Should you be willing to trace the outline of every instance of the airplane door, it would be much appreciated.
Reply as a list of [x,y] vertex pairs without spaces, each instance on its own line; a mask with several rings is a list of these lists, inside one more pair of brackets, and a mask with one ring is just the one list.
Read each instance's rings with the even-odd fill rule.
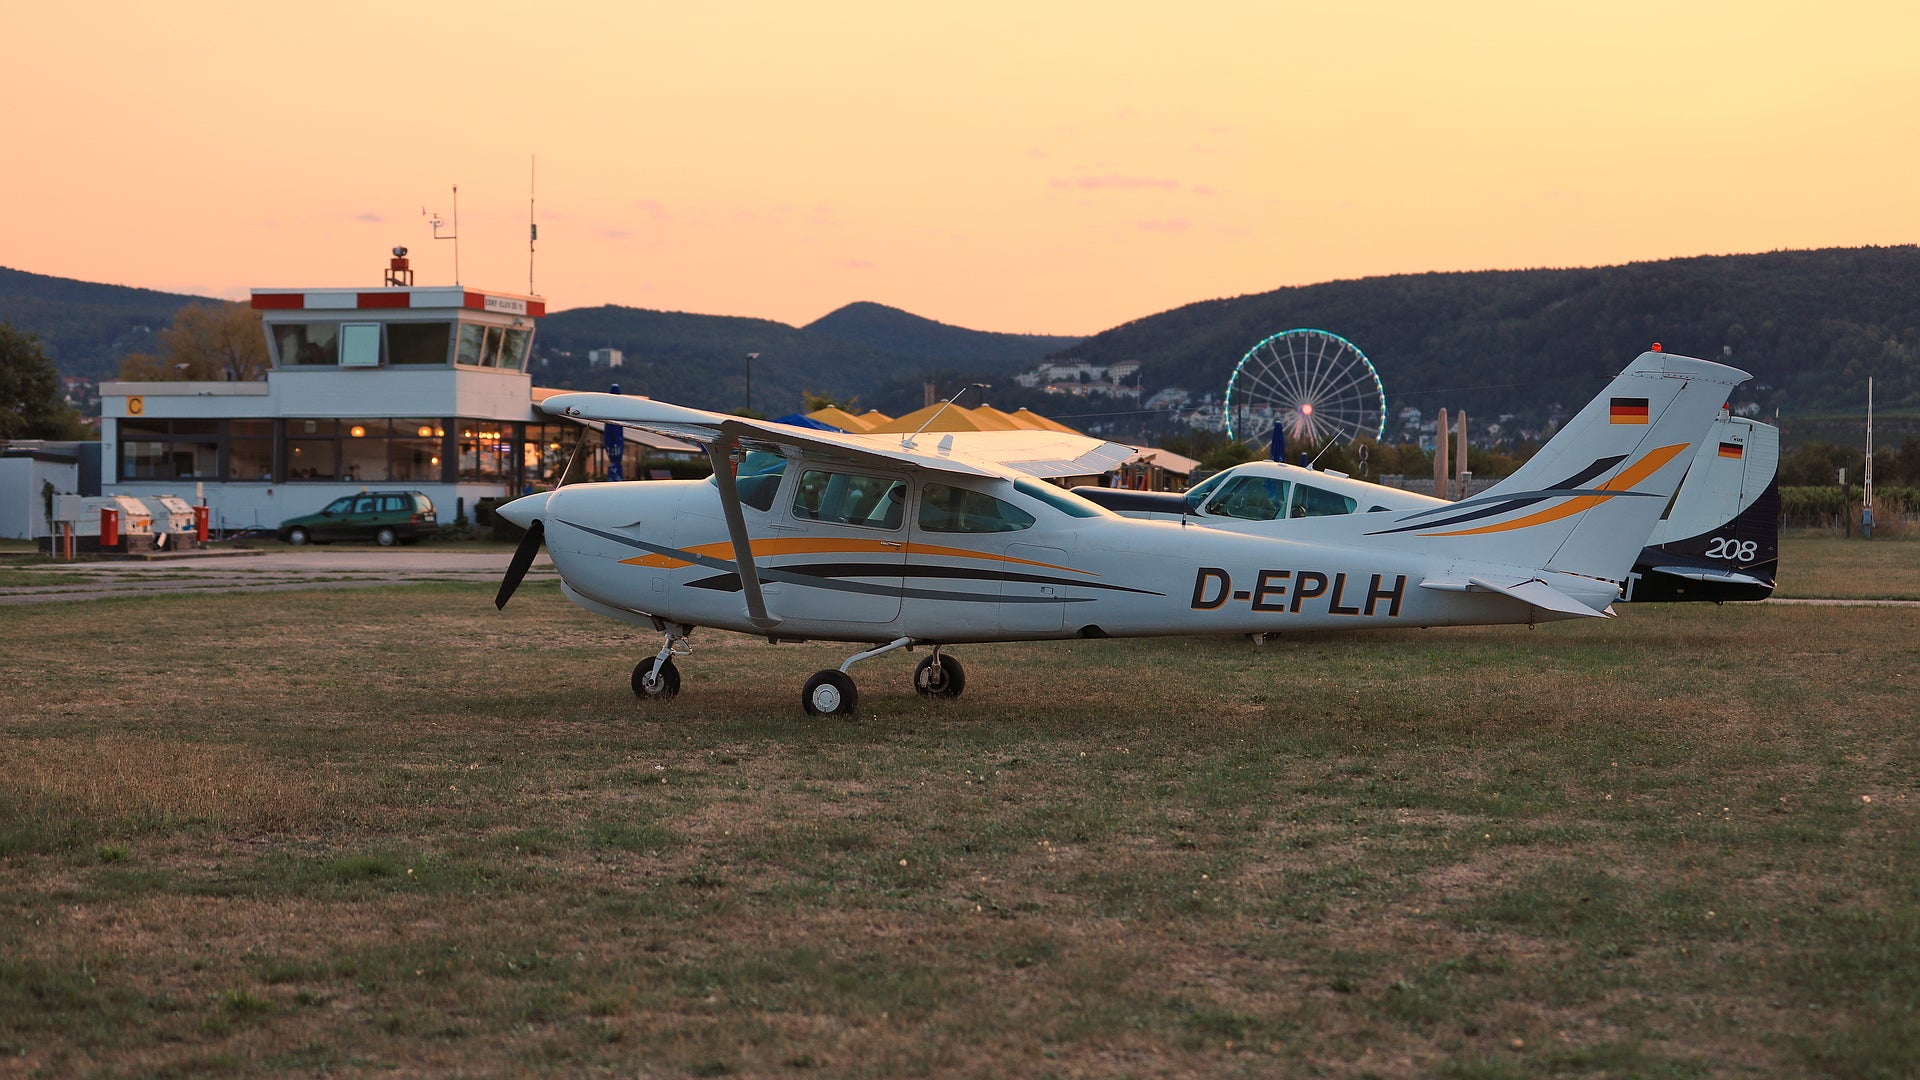
[[784,596],[807,590],[823,609],[821,617],[829,621],[857,623],[892,623],[901,615],[905,583],[907,483],[902,479],[811,467],[802,471],[790,511],[797,529],[775,546],[774,557],[765,565],[782,573],[773,576]]
[[1010,630],[1058,631],[1064,627],[1067,588],[1064,584],[1019,580],[1011,572],[1026,564],[1065,566],[1069,555],[1064,549],[1020,543],[1011,543],[1005,548],[1009,563],[1010,576],[1001,583],[1000,617],[1002,626]]

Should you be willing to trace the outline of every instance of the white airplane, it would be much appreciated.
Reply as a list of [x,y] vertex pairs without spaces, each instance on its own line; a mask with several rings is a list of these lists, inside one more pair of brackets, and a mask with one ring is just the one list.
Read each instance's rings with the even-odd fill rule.
[[[1654,526],[1624,585],[1623,602],[1763,600],[1773,592],[1778,562],[1779,493],[1776,480],[1780,432],[1772,426],[1722,413],[1691,458],[1678,492]],[[1079,486],[1074,492],[1122,515],[1147,520],[1180,521],[1257,535],[1283,535],[1300,518],[1396,510],[1423,510],[1452,505],[1447,500],[1355,479],[1345,474],[1272,461],[1253,461],[1231,466],[1180,494]]]
[[592,425],[617,424],[703,443],[716,470],[709,480],[579,484],[516,499],[496,512],[527,530],[495,600],[503,607],[544,542],[569,600],[590,611],[658,631],[665,639],[658,653],[635,666],[631,685],[641,698],[669,697],[680,688],[674,657],[687,655],[695,627],[715,627],[784,641],[822,639],[870,646],[806,681],[802,704],[814,715],[852,712],[858,701],[851,666],[897,649],[930,646],[913,679],[922,695],[955,696],[965,687],[965,672],[944,647],[969,642],[1521,623],[1604,616],[1730,389],[1748,375],[1715,362],[1644,352],[1515,475],[1473,500],[1427,509],[1321,517],[1292,522],[1284,538],[1125,518],[1045,481],[1104,472],[1131,453],[1127,447],[1049,431],[860,436],[814,431],[689,409],[637,396],[558,394],[541,403],[546,412]]

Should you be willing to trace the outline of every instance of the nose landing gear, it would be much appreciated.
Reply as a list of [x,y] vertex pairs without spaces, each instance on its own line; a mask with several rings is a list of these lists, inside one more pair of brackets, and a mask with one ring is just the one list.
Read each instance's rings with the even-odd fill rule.
[[690,628],[676,627],[672,629],[663,629],[665,640],[661,649],[654,657],[639,662],[634,669],[631,684],[635,696],[642,700],[670,699],[679,693],[680,675],[672,660],[673,655],[685,656],[691,654]]

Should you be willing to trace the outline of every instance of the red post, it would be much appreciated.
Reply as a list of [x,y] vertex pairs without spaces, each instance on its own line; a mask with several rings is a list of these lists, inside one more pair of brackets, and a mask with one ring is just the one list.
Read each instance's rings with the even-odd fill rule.
[[197,541],[202,544],[206,543],[209,538],[210,510],[208,506],[202,504],[194,507],[195,519],[195,531]]
[[119,532],[119,510],[104,506],[101,510],[100,527],[100,537],[99,541],[102,548],[117,547],[120,541]]

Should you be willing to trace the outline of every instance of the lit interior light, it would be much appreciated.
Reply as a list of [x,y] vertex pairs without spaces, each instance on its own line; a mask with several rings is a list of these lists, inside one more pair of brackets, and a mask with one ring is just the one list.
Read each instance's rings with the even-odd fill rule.
[[355,425],[350,428],[350,435],[356,438],[360,438],[366,436],[366,427],[359,425]]
[[417,432],[418,436],[423,438],[433,436],[434,430],[431,426],[423,425],[419,427]]

